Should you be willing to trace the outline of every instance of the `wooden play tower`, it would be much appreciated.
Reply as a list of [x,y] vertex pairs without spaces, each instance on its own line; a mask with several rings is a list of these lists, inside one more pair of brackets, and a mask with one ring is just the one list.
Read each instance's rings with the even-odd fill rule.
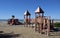
[[44,12],[39,6],[35,11],[35,31],[38,31],[40,33],[46,33],[48,36],[48,32],[50,31],[50,21],[48,16],[44,16]]
[[28,26],[30,23],[30,17],[31,15],[28,10],[26,12],[25,10],[24,17],[24,23],[25,25],[23,26]]

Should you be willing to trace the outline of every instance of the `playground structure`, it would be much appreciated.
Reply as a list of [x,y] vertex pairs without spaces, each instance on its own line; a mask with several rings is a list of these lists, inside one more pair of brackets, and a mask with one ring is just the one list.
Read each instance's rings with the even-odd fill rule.
[[31,15],[28,10],[26,12],[25,10],[24,17],[24,26],[27,26],[27,28],[30,23],[30,17]]
[[[45,34],[49,35],[49,33],[52,29],[53,31],[54,26],[53,28],[53,20],[50,19],[50,16],[44,16],[44,12],[39,6],[35,11],[35,19],[31,21],[33,21],[34,21],[35,27],[34,25],[35,31],[39,31],[37,32]],[[23,26],[27,25],[28,26],[29,25],[31,20],[30,19],[31,14],[27,11],[24,13],[24,23],[25,25]],[[33,22],[32,22],[32,23],[33,23]]]
[[[53,29],[54,27],[53,27],[53,20],[50,20],[50,17],[49,16],[44,16],[44,11],[40,7],[37,8],[37,10],[35,10],[35,31],[37,31],[38,30],[39,33],[45,33],[46,34],[49,35],[50,30]],[[52,22],[51,22],[52,21]]]
[[19,22],[19,20],[14,18],[16,17],[13,15],[12,14],[12,18],[8,20],[8,24],[11,25],[22,25],[24,23]]

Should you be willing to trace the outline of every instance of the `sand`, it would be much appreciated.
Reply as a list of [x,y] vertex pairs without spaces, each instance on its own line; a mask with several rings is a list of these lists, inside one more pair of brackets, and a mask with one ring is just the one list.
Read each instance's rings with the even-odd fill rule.
[[25,27],[22,25],[15,25],[11,26],[9,25],[5,22],[0,22],[0,31],[3,31],[3,33],[2,33],[0,33],[1,34],[2,34],[6,33],[4,34],[10,34],[8,33],[15,34],[19,34],[19,36],[17,37],[13,37],[16,38],[60,38],[60,32],[54,32],[49,34],[53,34],[49,36],[48,36],[44,34],[41,34],[37,32],[35,32],[34,28],[30,27]]

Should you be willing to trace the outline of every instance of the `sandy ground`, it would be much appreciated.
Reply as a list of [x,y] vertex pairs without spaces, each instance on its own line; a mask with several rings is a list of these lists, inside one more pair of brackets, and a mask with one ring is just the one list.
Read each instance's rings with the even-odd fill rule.
[[8,24],[1,22],[0,23],[0,31],[3,31],[3,33],[0,33],[1,34],[7,33],[7,34],[11,33],[12,34],[19,34],[19,36],[14,38],[60,38],[60,32],[56,32],[50,33],[54,35],[49,36],[42,34],[39,33],[34,31],[34,29],[30,27],[25,27],[22,25],[18,25],[14,26],[16,25],[12,26],[9,26]]

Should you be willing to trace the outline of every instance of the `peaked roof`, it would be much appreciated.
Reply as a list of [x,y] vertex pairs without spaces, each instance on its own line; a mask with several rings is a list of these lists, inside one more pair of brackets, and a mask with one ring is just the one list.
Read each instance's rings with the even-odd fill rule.
[[35,13],[44,13],[44,12],[39,6],[35,11]]
[[31,15],[28,10],[26,11],[25,11],[24,15],[28,15],[26,16]]

